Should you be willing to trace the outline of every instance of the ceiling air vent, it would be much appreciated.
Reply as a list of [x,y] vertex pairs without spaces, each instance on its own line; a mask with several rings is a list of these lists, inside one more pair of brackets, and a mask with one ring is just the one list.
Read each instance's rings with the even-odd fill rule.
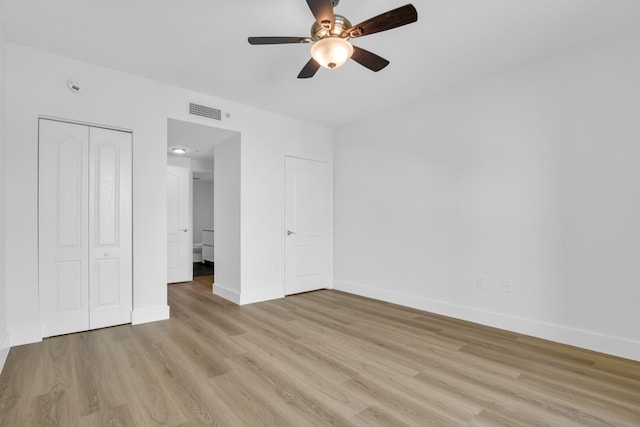
[[189,103],[189,114],[207,118],[221,121],[221,110],[214,108],[198,104],[193,103]]

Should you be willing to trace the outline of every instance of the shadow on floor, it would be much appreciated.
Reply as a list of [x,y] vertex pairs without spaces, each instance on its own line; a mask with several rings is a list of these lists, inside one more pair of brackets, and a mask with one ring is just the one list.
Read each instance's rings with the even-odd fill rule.
[[209,276],[214,274],[214,263],[207,261],[205,263],[197,262],[193,262],[193,277]]

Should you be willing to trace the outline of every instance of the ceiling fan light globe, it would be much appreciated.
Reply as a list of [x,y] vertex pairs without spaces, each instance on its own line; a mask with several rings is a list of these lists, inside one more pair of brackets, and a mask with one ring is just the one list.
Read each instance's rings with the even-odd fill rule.
[[338,37],[327,37],[314,43],[311,49],[311,55],[315,61],[325,68],[332,69],[342,66],[352,56],[354,49],[352,45],[345,39]]

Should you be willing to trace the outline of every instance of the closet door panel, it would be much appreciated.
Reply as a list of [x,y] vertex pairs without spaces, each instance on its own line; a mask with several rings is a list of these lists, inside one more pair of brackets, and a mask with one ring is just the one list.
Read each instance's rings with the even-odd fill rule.
[[119,259],[115,258],[107,259],[96,260],[96,270],[95,274],[97,282],[97,298],[96,305],[99,307],[111,307],[119,304],[120,300],[120,287],[117,285],[120,283],[119,274]]
[[131,168],[131,133],[97,128],[90,128],[89,179],[90,183],[89,218],[90,239],[89,244],[90,267],[89,272],[90,314],[90,329],[92,329],[131,322],[132,296],[132,261]]
[[[86,191],[86,170],[83,164],[83,157],[87,148],[86,141],[77,140],[71,135],[65,135],[59,140],[44,148],[45,151],[52,148],[56,149],[55,165],[48,165],[55,167],[53,182],[56,192],[54,201],[56,209],[57,226],[56,231],[58,248],[64,248],[79,249],[84,247],[82,239],[86,237],[83,228],[87,221],[81,221],[86,214],[84,207],[87,198],[83,196]],[[47,187],[47,182],[42,184]]]
[[[57,288],[55,292],[57,299],[56,311],[59,313],[85,311],[87,306],[85,298],[85,293],[83,288],[86,287],[86,280],[84,280],[86,263],[79,261],[57,261],[55,264],[56,274],[55,281]],[[88,320],[83,317],[83,324]]]
[[96,183],[95,191],[96,191],[95,203],[97,204],[95,223],[97,235],[97,245],[101,247],[113,246],[118,244],[119,219],[118,215],[119,211],[119,151],[119,147],[109,144],[96,146],[96,169],[95,173]]
[[39,257],[39,284],[41,317],[43,325],[43,333],[45,337],[85,330],[89,329],[88,258],[88,165],[86,160],[89,146],[89,127],[42,119],[39,122],[39,241],[38,247]]

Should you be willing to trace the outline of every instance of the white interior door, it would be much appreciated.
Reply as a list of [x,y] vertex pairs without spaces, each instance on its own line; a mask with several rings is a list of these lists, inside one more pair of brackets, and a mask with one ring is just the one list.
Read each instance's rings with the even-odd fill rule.
[[330,208],[330,188],[329,169],[327,164],[323,162],[290,157],[286,157],[286,172],[285,217],[286,231],[285,266],[286,270],[285,285],[285,291],[287,295],[330,287],[331,283],[330,244],[331,223]]
[[193,250],[191,224],[190,170],[186,168],[174,166],[168,166],[167,193],[167,247],[168,251],[167,258],[167,277],[168,283],[186,282],[193,280]]
[[132,296],[132,236],[131,149],[132,137],[130,133],[91,127],[90,131],[89,192],[89,261],[90,329],[98,328],[131,322]]
[[89,268],[88,229],[88,171],[89,127],[48,120],[39,120],[39,284],[41,316],[44,337],[81,331],[89,329],[89,303],[88,272]]

